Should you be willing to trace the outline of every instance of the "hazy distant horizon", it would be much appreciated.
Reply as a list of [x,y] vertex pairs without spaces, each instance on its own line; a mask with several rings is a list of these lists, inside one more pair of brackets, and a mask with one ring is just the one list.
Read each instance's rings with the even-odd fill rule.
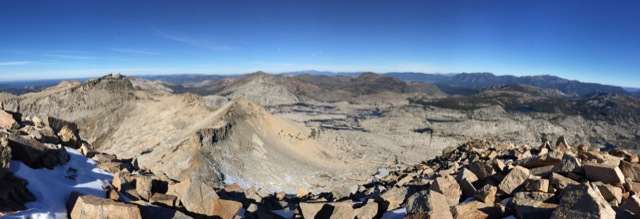
[[[171,75],[208,75],[223,76],[244,75],[258,72],[262,72],[270,74],[284,74],[302,72],[308,71],[317,72],[344,73],[357,73],[370,72],[372,71],[349,71],[351,72],[343,71],[339,72],[316,70],[302,70],[296,71],[274,72],[259,71],[240,73],[217,74],[199,73],[184,73],[146,74],[129,74],[122,72],[111,72],[98,75],[78,77],[59,77],[47,78],[29,79],[7,80],[3,80],[6,78],[0,78],[0,83],[16,83],[34,81],[52,81],[75,80],[82,80],[82,81],[101,77],[110,74],[121,74],[127,76],[135,77]],[[525,75],[519,76],[508,74],[501,75],[489,72],[469,72],[449,73],[431,72],[433,73],[425,72],[392,71],[394,72],[372,72],[378,74],[399,73],[413,73],[428,74],[451,75],[467,73],[469,74],[480,73],[490,73],[496,76],[514,76],[518,77],[535,76],[542,76],[544,75]],[[607,84],[596,82],[584,81],[570,78],[566,78],[556,75],[550,75],[570,80],[574,80],[585,83],[593,83],[605,85],[616,86],[623,88],[626,90],[631,90],[635,91],[640,90],[640,86],[624,86],[613,84]],[[543,74],[548,75],[550,74]]]

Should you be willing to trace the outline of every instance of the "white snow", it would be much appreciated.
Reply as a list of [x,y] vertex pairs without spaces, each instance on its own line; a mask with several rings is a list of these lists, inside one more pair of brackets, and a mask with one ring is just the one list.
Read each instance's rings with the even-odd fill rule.
[[[72,191],[76,191],[85,194],[89,194],[104,197],[107,193],[102,189],[102,185],[109,183],[108,181],[112,179],[113,175],[96,167],[96,162],[85,157],[74,149],[65,147],[70,157],[70,161],[66,164],[62,166],[57,166],[51,170],[45,168],[37,169],[33,169],[21,162],[16,160],[11,160],[9,171],[15,175],[28,181],[27,189],[37,198],[35,202],[24,203],[30,209],[10,215],[7,215],[1,218],[67,218],[67,214],[66,203]],[[76,175],[75,180],[65,177],[68,175]],[[75,174],[69,168],[77,169],[77,173]]]
[[382,217],[382,219],[401,219],[407,216],[406,207],[402,207],[404,208],[399,208],[392,211],[385,212]]

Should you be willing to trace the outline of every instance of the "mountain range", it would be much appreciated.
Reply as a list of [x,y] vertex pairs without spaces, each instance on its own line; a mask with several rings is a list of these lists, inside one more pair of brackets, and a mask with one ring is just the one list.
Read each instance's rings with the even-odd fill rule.
[[[381,74],[381,75],[393,77],[404,81],[413,82],[420,82],[434,84],[444,93],[452,95],[470,95],[478,92],[484,88],[494,85],[514,84],[522,84],[551,89],[556,89],[568,96],[574,97],[590,95],[595,93],[624,94],[640,98],[640,89],[636,88],[624,88],[617,86],[589,83],[566,79],[550,75],[524,76],[519,76],[504,75],[498,76],[491,73],[451,73],[445,74],[433,73],[433,74],[410,72],[390,72]],[[142,75],[137,77],[153,81],[156,80],[188,88],[197,88],[212,85],[227,78],[241,78],[243,74],[227,75],[183,74],[175,74],[173,75]],[[52,86],[63,80],[42,80],[40,81],[30,81],[6,82],[0,83],[0,92],[6,92],[18,95],[24,93],[38,91],[47,87]],[[281,73],[278,75],[287,76],[292,76],[298,78],[303,75],[316,76],[337,76],[346,77],[357,76],[366,72],[336,72],[324,71],[306,70],[304,71],[298,71]],[[81,81],[87,80],[85,79],[74,79]]]

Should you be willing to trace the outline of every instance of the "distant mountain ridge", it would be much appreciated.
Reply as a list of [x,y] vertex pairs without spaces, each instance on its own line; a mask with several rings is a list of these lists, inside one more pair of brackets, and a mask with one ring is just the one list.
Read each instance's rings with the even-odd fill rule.
[[452,86],[477,89],[479,90],[493,85],[510,84],[522,84],[551,89],[556,89],[570,96],[583,96],[595,93],[626,94],[629,95],[630,93],[621,87],[617,86],[605,85],[594,83],[588,83],[575,80],[570,80],[550,75],[520,76],[521,77],[509,75],[497,76],[491,73],[474,73],[446,74],[407,73],[388,73],[384,75],[395,77],[402,80],[418,82],[433,83],[439,85],[440,90],[447,91],[440,86]]
[[[636,88],[625,88],[616,86],[582,82],[549,75],[523,76],[502,75],[498,76],[488,72],[478,73],[445,73],[395,72],[389,72],[380,75],[396,78],[403,81],[428,83],[435,84],[442,92],[453,95],[471,95],[476,93],[485,88],[495,85],[510,85],[521,84],[557,90],[569,96],[587,96],[595,93],[620,94],[628,95],[640,98],[640,89]],[[136,77],[154,81],[156,80],[185,87],[196,87],[215,86],[215,84],[227,78],[241,78],[246,74],[220,75],[198,74],[173,74],[171,75],[141,75]],[[41,81],[28,81],[0,82],[0,92],[2,91],[19,95],[24,93],[37,91],[56,84],[63,80],[45,80]],[[358,76],[366,72],[339,72],[308,70],[272,74],[282,76],[293,76],[297,77],[304,76],[351,77]]]
[[[257,72],[239,77],[229,77],[207,83],[201,83],[197,86],[190,86],[183,84],[166,84],[170,88],[179,93],[189,92],[204,95],[217,95],[234,98],[242,96],[266,106],[282,104],[291,104],[313,100],[327,102],[352,101],[358,97],[369,96],[368,100],[372,101],[379,100],[389,100],[384,95],[390,93],[412,95],[416,93],[437,96],[445,95],[434,84],[409,82],[391,77],[373,73],[363,73],[356,76],[349,76],[337,75],[333,76],[323,75],[311,75],[307,74],[297,75],[270,74],[262,72]],[[267,93],[272,95],[263,95]]]

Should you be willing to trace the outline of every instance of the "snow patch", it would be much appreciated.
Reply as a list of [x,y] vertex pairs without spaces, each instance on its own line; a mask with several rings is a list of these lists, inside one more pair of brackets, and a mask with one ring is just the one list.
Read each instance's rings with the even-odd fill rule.
[[59,165],[50,170],[45,168],[37,169],[33,169],[21,162],[16,160],[11,160],[9,171],[15,175],[28,181],[27,187],[30,192],[36,197],[36,201],[24,203],[29,209],[24,211],[20,211],[15,214],[10,215],[6,215],[2,218],[43,218],[67,218],[67,214],[66,203],[71,193],[74,191],[84,194],[94,195],[100,197],[105,197],[106,191],[102,189],[103,184],[108,184],[113,177],[113,175],[101,169],[97,168],[94,160],[87,158],[74,149],[65,147],[70,157],[69,163],[61,166]]
[[400,219],[404,218],[407,214],[406,209],[405,207],[397,209],[396,209],[392,211],[385,212],[382,217],[382,219]]

